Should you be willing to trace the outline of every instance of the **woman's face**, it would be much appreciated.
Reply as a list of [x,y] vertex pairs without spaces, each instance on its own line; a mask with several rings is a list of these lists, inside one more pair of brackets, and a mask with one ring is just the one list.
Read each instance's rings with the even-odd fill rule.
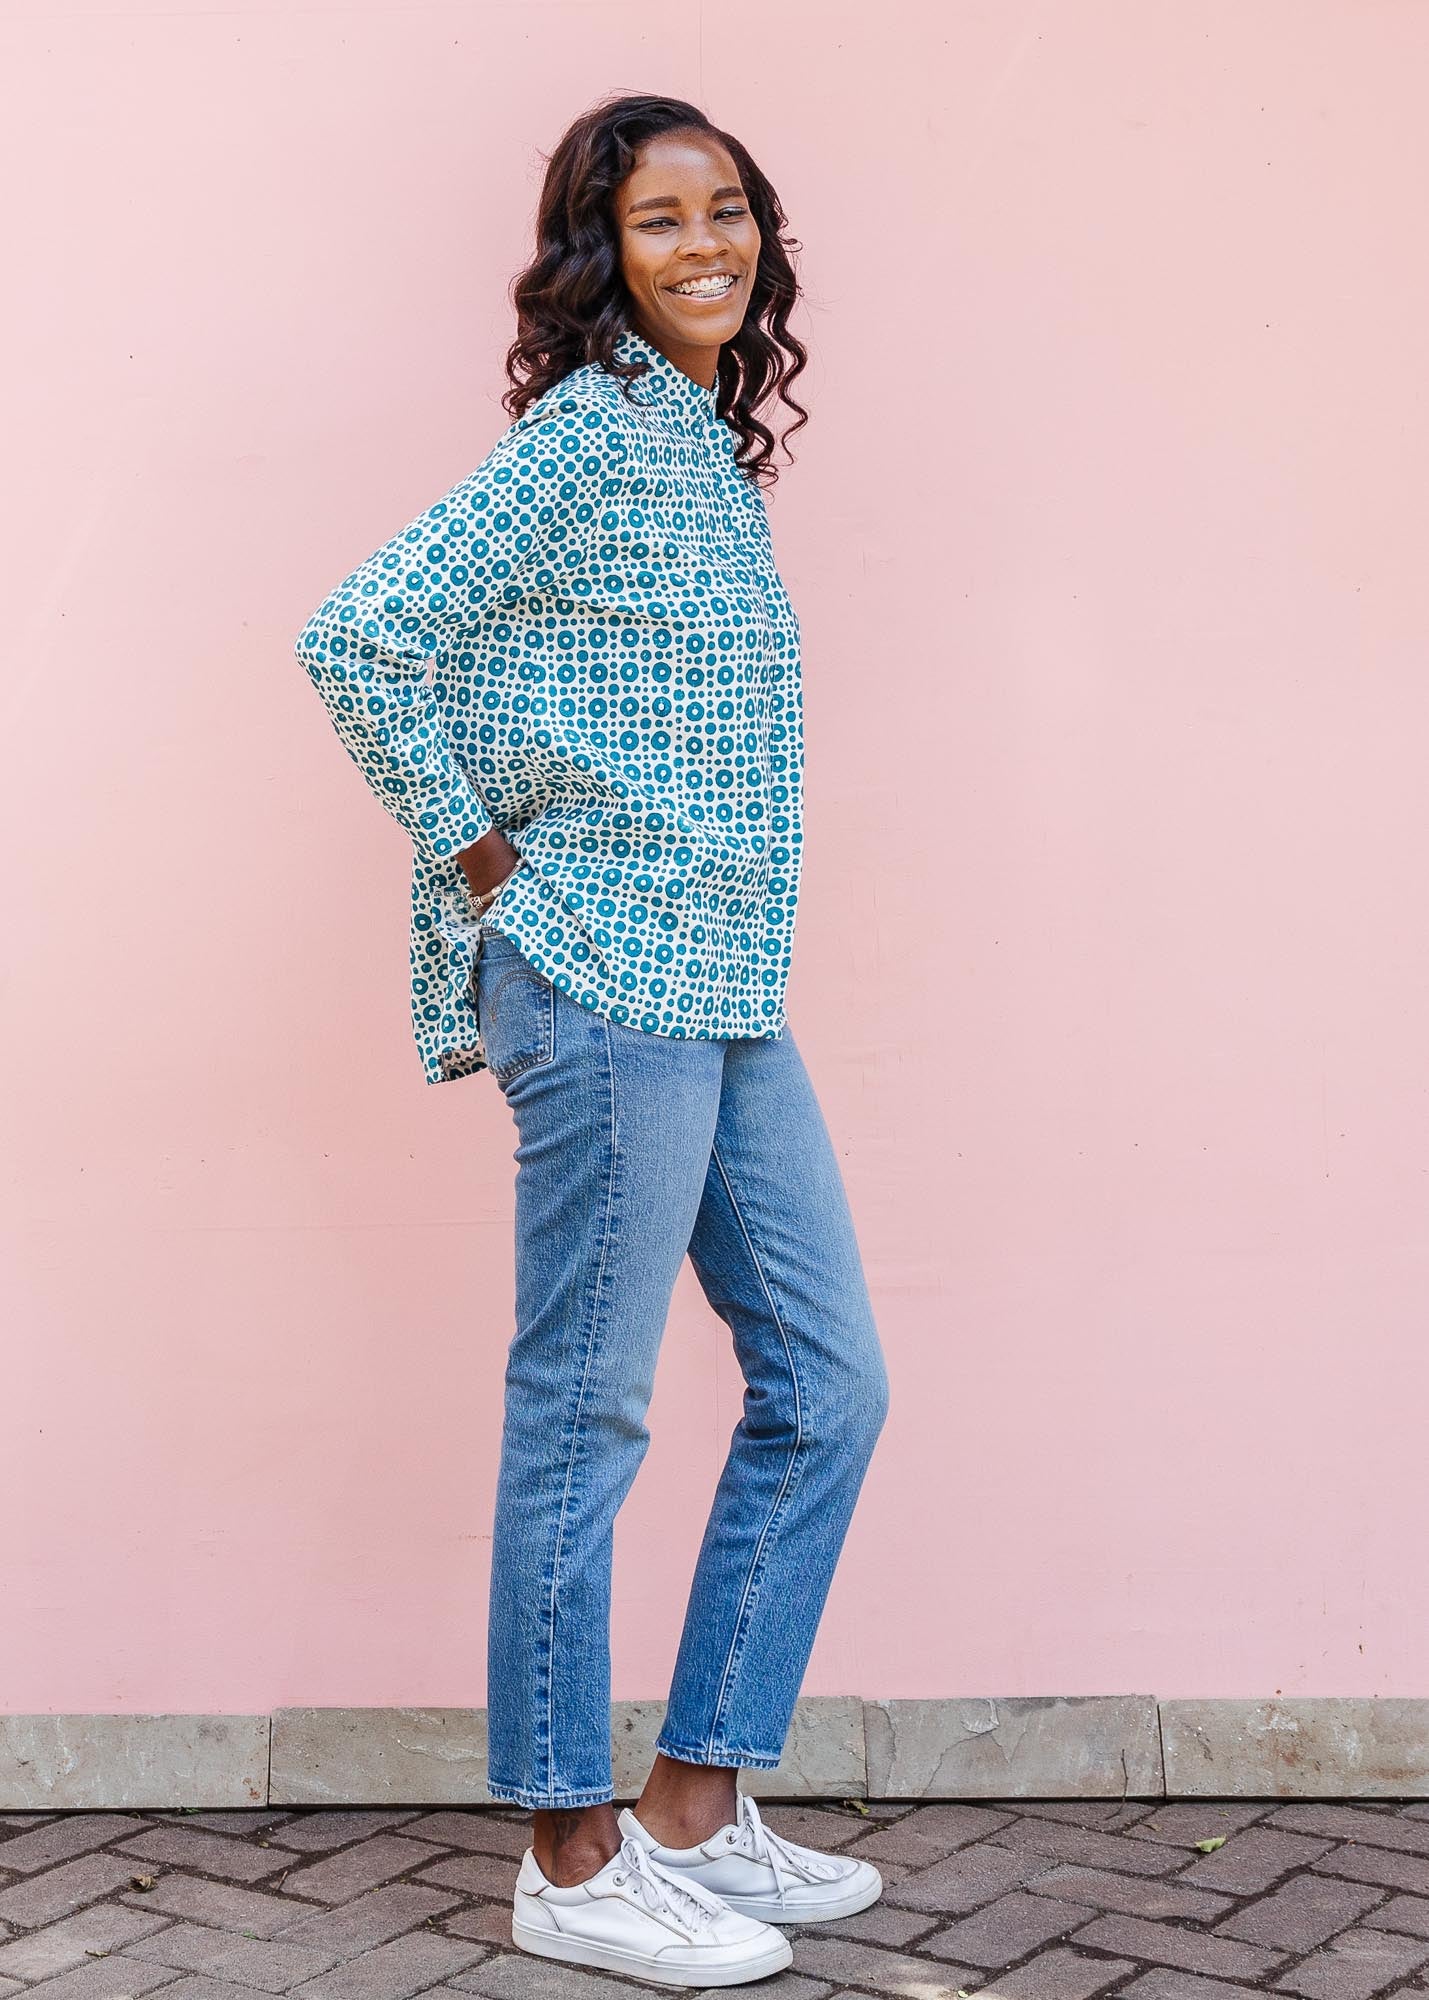
[[640,149],[635,166],[615,195],[614,212],[623,274],[632,302],[632,324],[650,343],[705,387],[714,387],[720,346],[737,335],[745,314],[762,242],[732,158],[720,143],[695,130],[658,135]]

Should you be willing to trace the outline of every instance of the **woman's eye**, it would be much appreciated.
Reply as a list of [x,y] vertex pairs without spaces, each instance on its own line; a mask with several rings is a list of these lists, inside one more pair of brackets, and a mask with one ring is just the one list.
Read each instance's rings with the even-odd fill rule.
[[[666,226],[678,226],[672,217],[657,217],[636,226],[640,230],[648,233]],[[718,212],[718,219],[736,219],[747,214],[747,210],[741,207],[731,207]]]

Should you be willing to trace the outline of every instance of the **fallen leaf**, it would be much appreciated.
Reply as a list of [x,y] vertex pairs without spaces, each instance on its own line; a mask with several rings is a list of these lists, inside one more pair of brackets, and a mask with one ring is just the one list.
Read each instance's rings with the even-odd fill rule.
[[1214,1836],[1193,1843],[1194,1847],[1199,1851],[1206,1854],[1213,1852],[1226,1844],[1226,1836]]

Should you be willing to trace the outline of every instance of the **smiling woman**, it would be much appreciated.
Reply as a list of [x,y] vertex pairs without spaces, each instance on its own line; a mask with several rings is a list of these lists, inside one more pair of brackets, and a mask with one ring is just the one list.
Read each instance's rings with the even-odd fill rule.
[[781,435],[787,462],[788,440],[808,419],[789,389],[806,365],[806,350],[788,326],[800,290],[789,252],[798,248],[773,185],[742,143],[684,100],[627,95],[577,118],[551,155],[537,215],[535,255],[512,287],[519,329],[506,360],[514,384],[503,403],[515,416],[582,361],[612,363],[617,332],[630,324],[693,379],[717,391],[721,415],[737,436],[736,462],[759,484],[773,482],[774,435],[755,412],[775,395],[796,415]]
[[[492,1555],[487,1698],[490,1794],[536,1813],[513,1902],[512,1938],[536,1955],[702,1988],[755,1980],[791,1961],[775,1923],[843,1918],[875,1901],[882,1884],[873,1864],[817,1854],[766,1829],[736,1773],[778,1765],[833,1571],[886,1408],[887,1378],[838,1161],[784,1010],[803,846],[800,627],[775,563],[762,485],[775,477],[763,403],[801,370],[805,353],[785,324],[798,294],[775,191],[741,145],[680,100],[627,97],[579,119],[552,156],[540,207],[536,259],[518,281],[509,428],[479,468],[359,566],[314,612],[296,647],[345,745],[414,845],[411,946],[413,1023],[430,1082],[488,1070],[516,1118],[516,1331],[509,1349]],[[696,1567],[654,1768],[633,1814],[612,1807],[609,1618],[614,1519],[649,1442],[643,1423],[671,1294],[686,1255],[733,1338],[748,1389]]]
[[697,131],[659,134],[646,145],[620,196],[622,269],[639,330],[695,378],[713,387],[719,343],[736,338],[745,310],[749,277],[759,264],[760,234],[729,153],[718,139]]

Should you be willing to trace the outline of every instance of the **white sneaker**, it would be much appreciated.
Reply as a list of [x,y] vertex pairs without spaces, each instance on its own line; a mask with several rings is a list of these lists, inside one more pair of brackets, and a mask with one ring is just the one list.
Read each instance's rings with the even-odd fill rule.
[[645,1848],[649,1857],[680,1882],[708,1889],[739,1914],[774,1923],[804,1924],[845,1917],[871,1906],[883,1892],[881,1873],[868,1861],[817,1852],[780,1836],[764,1824],[754,1800],[740,1792],[736,1821],[693,1848],[673,1849],[659,1845],[627,1807],[618,1817],[622,1833]]
[[512,1941],[527,1952],[583,1966],[597,1967],[662,1984],[705,1988],[743,1983],[780,1971],[792,1962],[789,1939],[764,1923],[734,1912],[719,1898],[693,1883],[675,1879],[650,1858],[641,1842],[626,1837],[617,1855],[590,1879],[570,1888],[549,1883],[528,1848],[518,1873],[512,1920]]

